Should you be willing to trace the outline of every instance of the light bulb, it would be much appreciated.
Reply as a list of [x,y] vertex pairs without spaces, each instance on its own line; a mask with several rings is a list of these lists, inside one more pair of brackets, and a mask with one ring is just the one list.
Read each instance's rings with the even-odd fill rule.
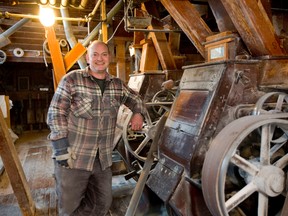
[[40,8],[39,19],[43,26],[48,27],[52,26],[55,22],[55,17],[53,9],[49,7],[45,6],[40,6]]

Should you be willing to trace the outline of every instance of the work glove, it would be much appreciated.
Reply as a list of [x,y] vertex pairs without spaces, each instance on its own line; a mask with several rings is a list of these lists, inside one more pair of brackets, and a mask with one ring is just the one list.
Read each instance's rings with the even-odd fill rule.
[[60,138],[62,139],[52,141],[53,149],[54,151],[53,158],[56,159],[57,163],[63,167],[70,168],[72,168],[72,160],[75,160],[76,158],[75,154],[69,146],[69,143],[67,138]]

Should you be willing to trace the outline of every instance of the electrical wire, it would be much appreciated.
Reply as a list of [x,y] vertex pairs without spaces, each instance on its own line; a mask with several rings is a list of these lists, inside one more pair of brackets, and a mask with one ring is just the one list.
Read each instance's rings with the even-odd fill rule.
[[121,24],[124,20],[124,19],[123,17],[115,29],[113,33],[109,39],[108,39],[106,43],[108,43],[114,36]]
[[124,18],[127,14],[130,7],[130,5],[132,1],[129,1],[126,11],[124,11],[124,16],[119,23],[115,29],[113,33],[109,39],[108,39],[106,43],[108,43],[114,36],[121,24],[124,20]]

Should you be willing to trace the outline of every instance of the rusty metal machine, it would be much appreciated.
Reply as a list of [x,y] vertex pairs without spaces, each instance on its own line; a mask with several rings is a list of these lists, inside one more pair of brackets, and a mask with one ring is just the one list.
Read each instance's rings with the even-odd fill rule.
[[[247,18],[243,17],[252,7],[248,1],[240,1],[240,7],[235,10],[235,1],[220,1],[219,6],[211,2],[212,11],[223,7],[234,16],[230,16],[233,22],[225,17],[226,22],[221,28],[226,31],[230,23],[239,33],[227,31],[206,38],[204,45],[206,63],[191,65],[183,67],[184,71],[165,125],[161,128],[157,128],[158,120],[152,121],[149,127],[144,126],[142,132],[134,133],[127,129],[123,130],[123,136],[128,150],[139,160],[145,161],[145,157],[141,157],[140,153],[155,136],[159,135],[157,152],[154,152],[154,165],[148,173],[143,169],[147,176],[146,186],[165,203],[170,215],[206,215],[222,216],[231,215],[287,215],[288,209],[287,189],[288,139],[288,93],[288,59],[287,52],[275,35],[268,31],[261,30],[257,32],[254,21],[263,15],[263,8],[259,7],[256,12]],[[143,140],[138,147],[133,149],[130,137]],[[219,17],[224,14],[223,10],[214,14]],[[128,128],[128,120],[123,128]],[[236,23],[235,18],[242,22]]]
[[[265,215],[264,212],[269,212],[269,215],[276,215],[282,208],[286,196],[287,134],[288,125],[286,109],[288,97],[284,92],[273,89],[267,90],[264,83],[265,78],[272,72],[273,65],[287,65],[287,59],[263,59],[259,60],[234,60],[186,67],[179,87],[177,95],[162,133],[159,145],[158,163],[148,179],[147,185],[179,215],[210,215],[228,215],[228,211],[233,215],[258,215]],[[208,206],[208,210],[204,203]]]
[[[164,110],[170,113],[158,118],[151,118],[151,108],[148,112],[142,131],[134,132],[129,130],[129,116],[125,121],[123,128],[123,136],[126,151],[139,161],[135,167],[140,175],[138,183],[143,189],[143,184],[165,203],[169,215],[198,216],[206,215],[221,216],[232,215],[247,216],[288,215],[287,181],[288,149],[288,104],[288,77],[287,37],[279,37],[281,23],[273,21],[268,1],[261,1],[235,0],[207,1],[215,17],[220,33],[213,33],[201,18],[189,1],[171,1],[161,0],[162,3],[205,59],[205,63],[183,66],[184,71],[171,107]],[[167,106],[161,99],[146,103],[149,106]],[[140,191],[136,190],[131,202],[136,206]],[[164,125],[159,124],[163,116],[167,118]],[[129,207],[126,216],[135,215]],[[157,151],[151,152],[157,144]],[[144,166],[149,163],[149,170]]]
[[[288,125],[287,116],[288,118],[287,108],[288,96],[285,92],[285,82],[283,78],[287,72],[288,58],[265,57],[257,59],[247,59],[219,61],[185,67],[183,75],[167,120],[161,134],[158,144],[158,153],[155,157],[156,164],[150,174],[146,184],[168,207],[172,215],[268,215],[276,215],[281,213],[286,197],[287,166],[288,160],[287,151]],[[153,140],[157,124],[150,120],[144,127],[142,131],[136,133],[128,130],[128,121],[124,124],[123,137],[130,152],[139,160],[145,161],[146,157],[140,156],[140,152]],[[133,150],[131,142],[136,141],[143,138],[138,148]]]

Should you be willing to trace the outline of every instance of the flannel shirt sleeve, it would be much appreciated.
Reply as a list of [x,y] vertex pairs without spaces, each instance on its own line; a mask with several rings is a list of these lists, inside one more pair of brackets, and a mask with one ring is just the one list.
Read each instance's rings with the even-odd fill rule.
[[139,94],[133,90],[125,84],[123,84],[124,98],[124,105],[128,107],[133,113],[139,113],[143,116],[145,116],[146,108],[144,103]]
[[63,78],[60,82],[54,94],[49,107],[47,115],[47,124],[50,128],[51,132],[48,137],[49,140],[56,140],[67,137],[68,132],[68,128],[67,117],[68,116],[71,104],[71,92],[70,85],[66,78],[64,76]]

